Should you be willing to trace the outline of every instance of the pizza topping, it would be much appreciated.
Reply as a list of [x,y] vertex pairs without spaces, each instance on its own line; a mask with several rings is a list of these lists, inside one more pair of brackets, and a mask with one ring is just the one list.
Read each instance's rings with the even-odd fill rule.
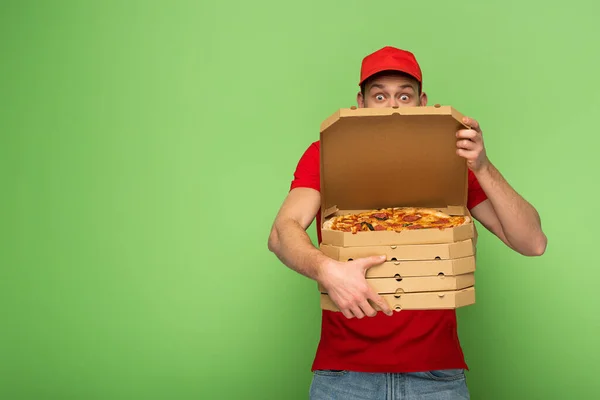
[[388,218],[387,214],[383,213],[375,213],[371,216],[379,220],[387,220]]
[[327,222],[328,228],[329,229],[355,234],[361,231],[390,231],[401,232],[405,230],[409,230],[433,228],[437,228],[441,230],[462,225],[466,222],[470,221],[469,217],[463,216],[451,216],[436,209],[403,207],[398,208],[387,208],[335,216]]
[[412,230],[417,229],[421,229],[425,228],[421,225],[417,224],[413,225],[411,225],[406,228]]
[[403,221],[409,222],[413,222],[418,220],[422,218],[421,217],[420,215],[414,215],[408,214],[410,215],[404,215],[402,218]]
[[[366,222],[361,222],[361,229],[363,230],[367,230],[373,231],[374,229],[374,228],[370,223]],[[366,228],[368,229],[365,229]]]

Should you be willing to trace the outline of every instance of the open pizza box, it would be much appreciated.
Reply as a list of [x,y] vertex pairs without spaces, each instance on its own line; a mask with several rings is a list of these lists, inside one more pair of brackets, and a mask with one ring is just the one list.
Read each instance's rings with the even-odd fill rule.
[[[321,251],[332,259],[346,261],[376,255],[386,255],[386,263],[367,269],[366,276],[368,284],[386,300],[394,310],[425,309],[450,309],[475,304],[474,278],[477,234],[472,217],[467,207],[468,183],[467,162],[456,154],[456,131],[467,127],[461,123],[462,115],[451,107],[422,107],[370,109],[360,108],[340,109],[321,125]],[[461,215],[470,217],[469,223],[455,228],[410,230],[400,232],[386,231],[361,231],[354,233],[331,230],[324,226],[333,216],[392,207],[418,207],[433,208],[451,215]],[[321,309],[339,311],[320,285]]]
[[[465,159],[456,154],[456,131],[467,127],[461,122],[463,115],[448,105],[425,107],[373,108],[352,108],[339,110],[322,123],[320,136],[321,212],[322,243],[341,247],[452,243],[475,238],[475,229],[472,218],[467,208],[468,171]],[[397,232],[391,231],[361,231],[354,233],[331,230],[324,227],[329,218],[342,214],[393,207],[419,207],[434,208],[451,215],[462,215],[470,217],[470,222],[460,226],[441,230],[436,228]]]

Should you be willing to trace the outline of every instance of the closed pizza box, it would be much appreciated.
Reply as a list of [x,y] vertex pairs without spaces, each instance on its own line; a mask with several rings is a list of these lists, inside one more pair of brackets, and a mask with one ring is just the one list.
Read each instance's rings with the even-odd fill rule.
[[[474,286],[475,282],[474,272],[455,276],[449,276],[441,275],[435,276],[415,277],[401,278],[403,277],[391,278],[376,278],[366,279],[369,285],[377,294],[392,294],[422,292],[430,292],[459,290]],[[319,284],[318,286],[320,293],[327,293],[326,289]]]
[[[322,123],[320,135],[321,213],[322,243],[341,247],[451,243],[474,238],[475,228],[467,206],[468,171],[465,159],[456,154],[456,131],[466,127],[461,121],[463,115],[449,106],[423,107],[375,108],[356,108],[340,109]],[[470,222],[458,227],[441,230],[437,228],[398,232],[384,231],[360,231],[355,234],[327,229],[323,227],[330,217],[351,212],[388,208],[393,207],[419,207],[434,208],[452,215],[470,216]]]
[[[391,309],[395,311],[408,310],[452,309],[468,306],[475,303],[475,287],[470,287],[464,289],[452,291],[427,292],[411,293],[401,293],[382,295],[383,299],[387,302]],[[325,310],[334,311],[340,311],[328,295],[322,293],[320,299],[321,308]],[[382,311],[379,307],[372,303],[370,304],[378,311]]]
[[344,247],[336,246],[325,244],[321,244],[320,249],[324,254],[333,259],[340,261],[349,261],[360,258],[385,255],[387,261],[407,261],[430,260],[450,260],[473,256],[475,255],[475,248],[472,238],[464,241],[442,244],[395,245],[387,246],[366,246]]
[[475,255],[455,259],[414,261],[410,260],[403,260],[387,261],[379,265],[369,268],[366,272],[366,279],[377,278],[401,278],[425,276],[439,276],[437,275],[451,276],[460,275],[475,272],[476,268]]

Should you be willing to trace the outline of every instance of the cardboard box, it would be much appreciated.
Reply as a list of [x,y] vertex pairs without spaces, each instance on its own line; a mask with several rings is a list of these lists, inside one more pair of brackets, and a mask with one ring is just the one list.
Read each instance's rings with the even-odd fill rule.
[[[321,125],[320,145],[321,159],[321,250],[328,256],[341,262],[374,255],[386,255],[386,262],[367,271],[366,276],[368,283],[395,309],[444,309],[461,307],[475,303],[475,259],[477,234],[473,219],[467,207],[468,185],[468,171],[465,159],[456,154],[456,131],[467,127],[462,122],[463,115],[451,107],[435,107],[373,108],[352,108],[338,110]],[[419,207],[434,208],[451,215],[464,215],[470,217],[470,223],[455,228],[410,230],[401,232],[377,231],[350,233],[324,229],[323,225],[330,218],[342,214],[392,207]],[[323,288],[319,286],[322,309],[338,311]]]
[[366,279],[379,278],[400,278],[424,276],[437,276],[439,275],[452,276],[475,272],[476,268],[475,255],[461,258],[444,260],[422,261],[387,261],[380,265],[369,268],[366,272]]
[[387,261],[420,260],[447,260],[466,257],[475,255],[475,247],[471,238],[460,242],[441,244],[407,245],[376,246],[339,247],[326,244],[321,244],[320,249],[324,254],[333,259],[340,261],[349,261],[354,259],[372,256],[386,255]]
[[[321,213],[322,243],[341,247],[449,243],[471,239],[475,234],[473,220],[466,206],[468,190],[468,171],[465,159],[456,154],[456,131],[466,127],[461,121],[463,115],[449,106],[433,107],[355,108],[339,110],[322,123],[320,137],[321,173]],[[434,208],[455,215],[465,215],[471,217],[471,222],[463,226],[441,230],[436,228],[398,232],[382,231],[359,232],[355,234],[323,229],[323,224],[333,216],[350,212],[403,206]]]
[[[468,306],[475,303],[475,289],[472,287],[458,291],[438,292],[430,292],[381,295],[384,299],[394,311],[409,310],[449,309],[453,309]],[[320,302],[322,310],[339,311],[331,299],[327,294],[321,294]],[[370,304],[378,311],[382,311],[379,307],[372,303]]]
[[[433,292],[459,290],[474,286],[475,282],[474,272],[455,276],[447,276],[443,275],[419,277],[397,278],[371,278],[366,280],[376,293],[381,294],[392,294],[422,292]],[[326,294],[328,292],[320,285],[318,285],[319,291]]]

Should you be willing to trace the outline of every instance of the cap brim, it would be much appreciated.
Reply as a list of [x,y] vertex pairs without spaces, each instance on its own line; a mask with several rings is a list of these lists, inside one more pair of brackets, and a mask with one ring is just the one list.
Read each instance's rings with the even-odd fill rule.
[[404,69],[396,67],[381,67],[369,72],[359,83],[360,87],[366,80],[370,78],[374,75],[383,72],[398,72],[406,74],[412,77],[420,83],[422,83],[422,80],[420,79],[412,73],[407,71]]

